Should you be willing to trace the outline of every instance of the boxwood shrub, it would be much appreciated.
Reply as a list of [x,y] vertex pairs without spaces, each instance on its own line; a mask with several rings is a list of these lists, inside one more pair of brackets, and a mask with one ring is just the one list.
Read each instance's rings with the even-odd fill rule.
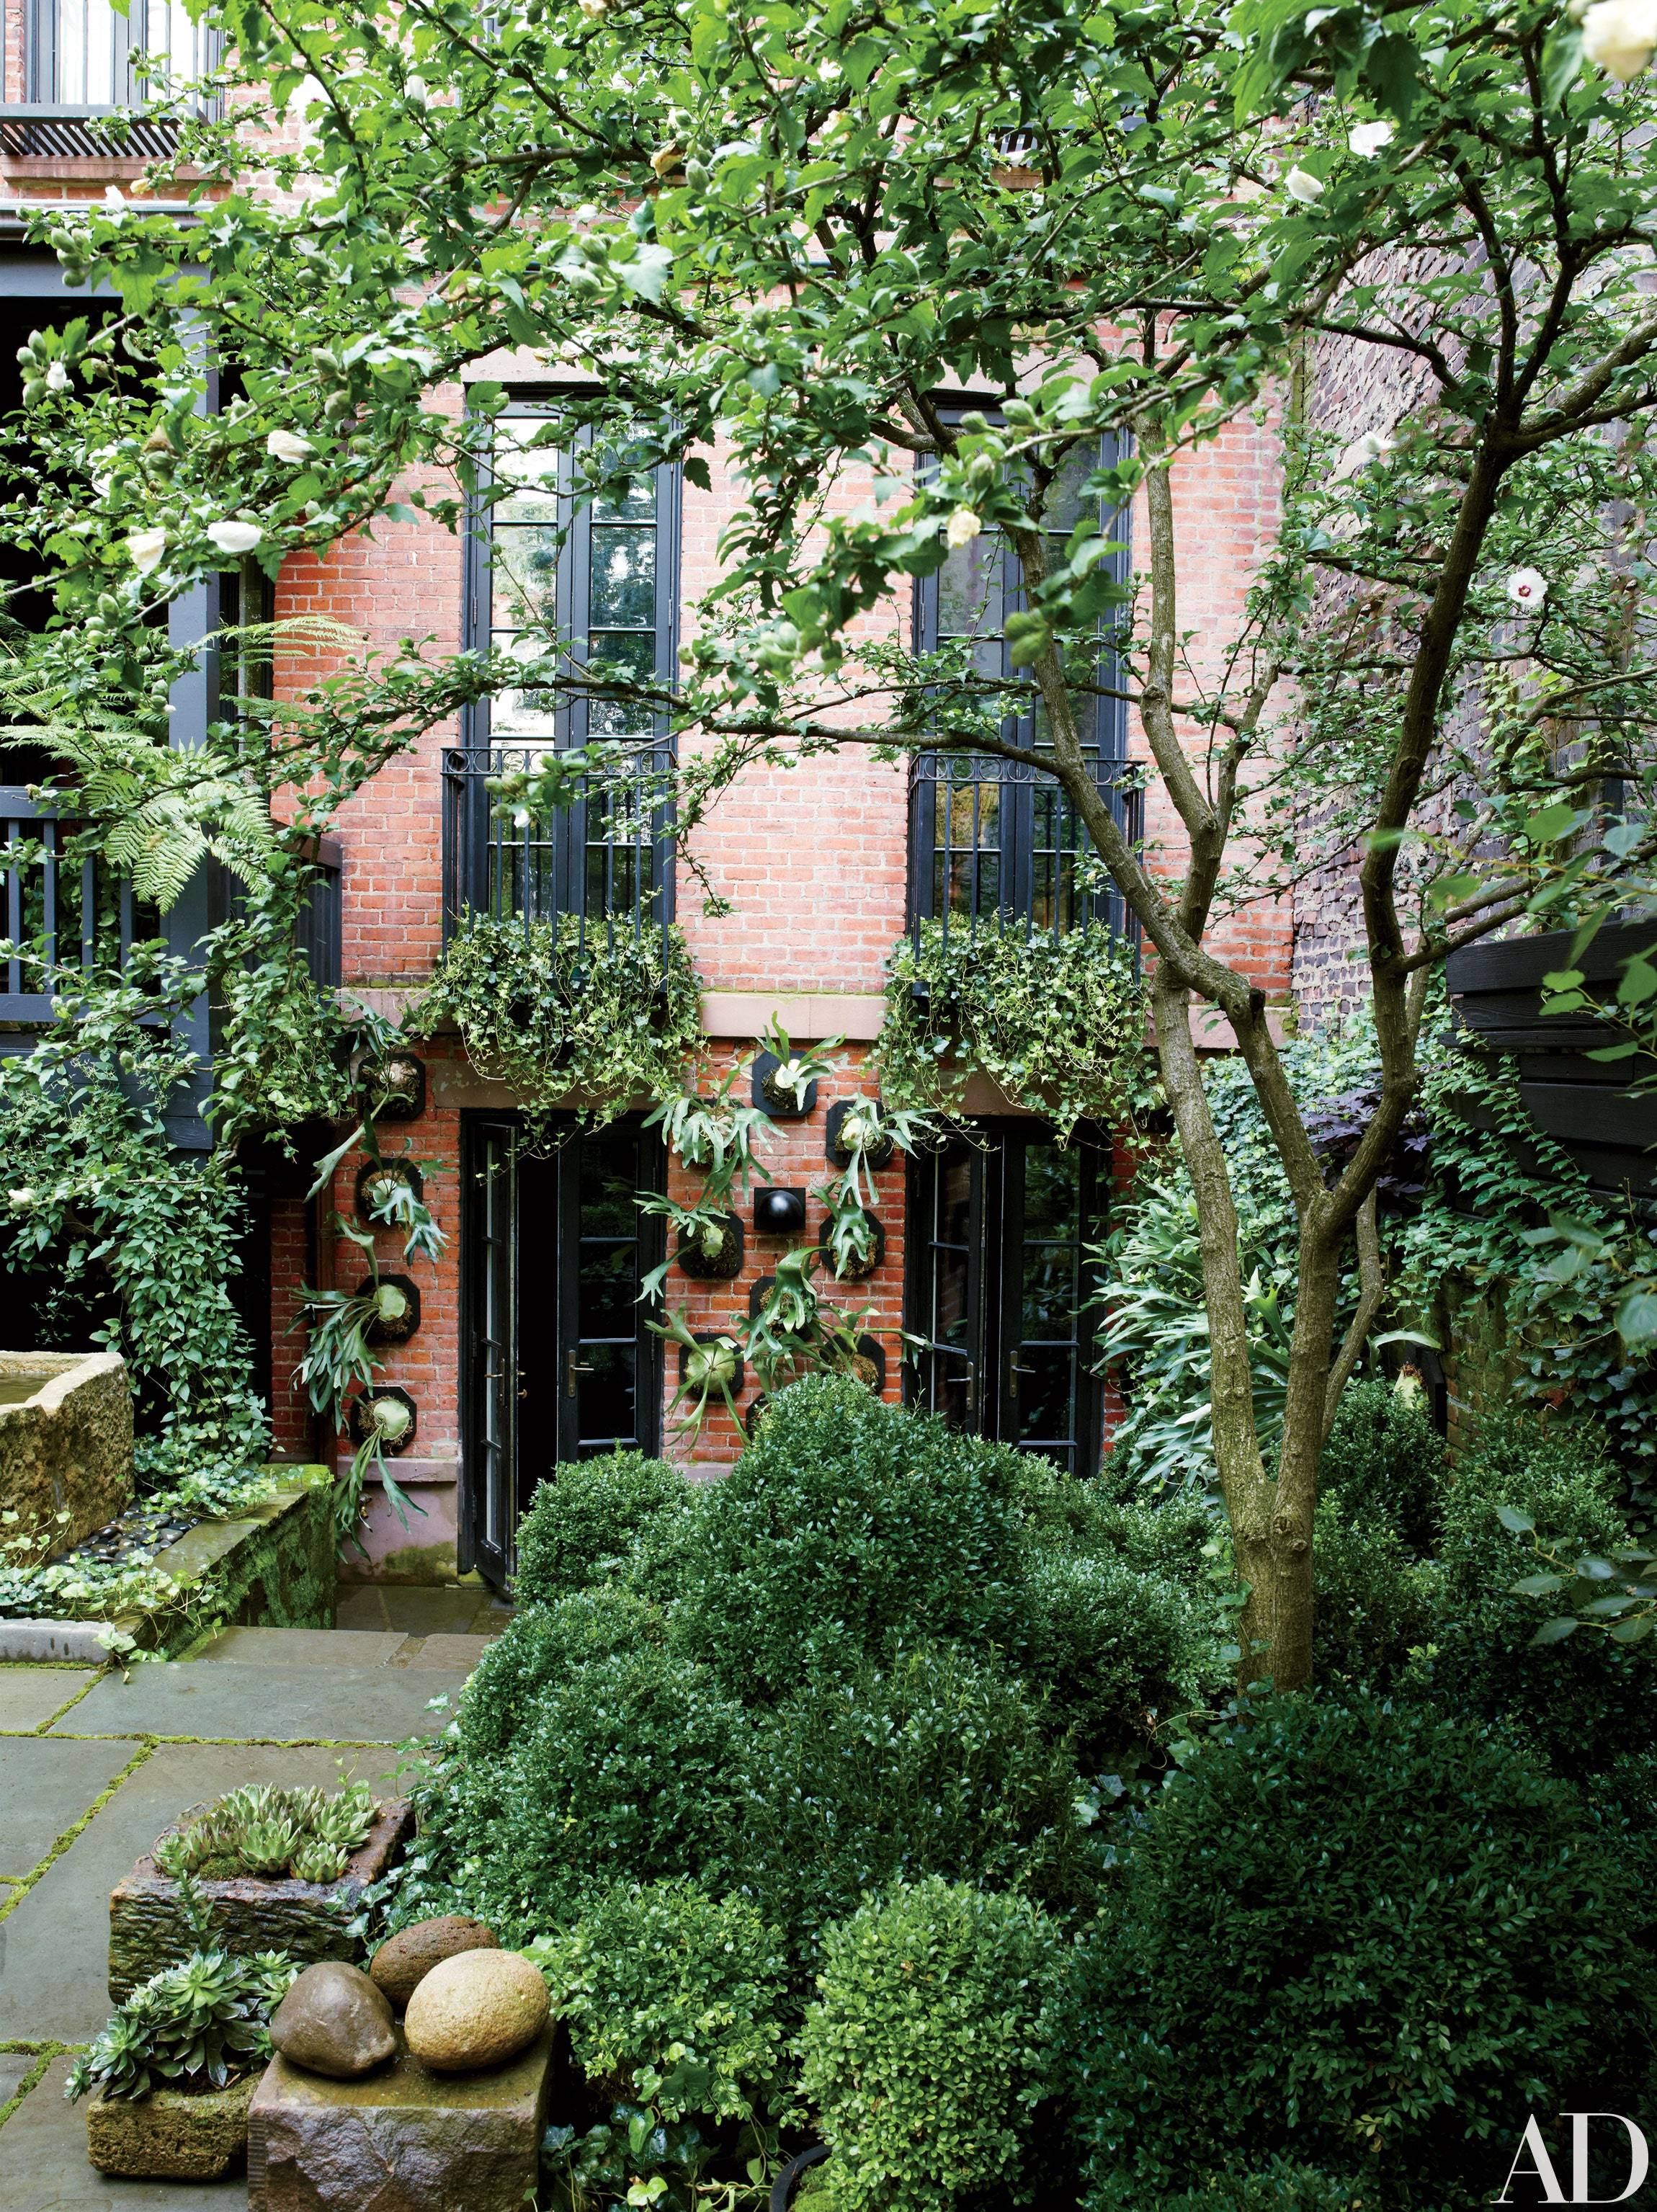
[[893,1637],[953,1638],[973,1644],[1004,1640],[1020,1606],[1017,1586],[1023,1553],[1020,1455],[1011,1449],[958,1437],[935,1418],[883,1404],[854,1378],[822,1376],[805,1378],[777,1395],[755,1441],[707,1495],[686,1534],[682,1599],[675,1609],[674,1635],[683,1649],[711,1665],[731,1692],[750,1701],[775,1699],[807,1680],[879,1656]]
[[1160,1794],[1127,1850],[1120,1893],[1084,1954],[1077,2092],[1095,2180],[1089,2212],[1199,2191],[1212,2173],[1284,2160],[1337,2177],[1361,2173],[1367,2212],[1430,2212],[1493,2197],[1530,2109],[1642,2111],[1657,2008],[1652,1960],[1641,1951],[1635,1885],[1569,1784],[1549,1776],[1505,1736],[1421,1710],[1363,1701],[1345,1708],[1305,1696],[1266,1703],[1249,1725],[1205,1750]]
[[1039,2106],[1050,2093],[1063,2040],[1069,1948],[1055,1928],[1025,1899],[932,1878],[871,1899],[827,1936],[816,2001],[808,2011],[801,2039],[802,2085],[833,2153],[825,2170],[827,2201],[840,2212],[954,2212],[965,2203],[1022,2204],[1034,2194],[1029,2149]]
[[1377,1380],[1350,1383],[1342,1395],[1320,1462],[1320,1495],[1338,1498],[1349,1519],[1381,1515],[1391,1522],[1406,1552],[1420,1558],[1432,1552],[1447,1478],[1446,1447],[1429,1417],[1420,1393],[1407,1394],[1385,1382]]
[[530,1951],[548,1981],[554,2014],[569,2032],[571,2054],[593,2087],[608,2099],[650,2106],[670,2121],[695,2112],[719,2119],[747,2118],[781,2105],[786,2087],[784,2006],[787,1963],[779,1933],[767,1926],[751,1902],[737,1894],[717,1899],[693,1881],[617,1884],[598,1896],[570,1928],[537,1939]]
[[663,1644],[665,1637],[660,1613],[634,1589],[622,1583],[605,1583],[569,1592],[552,1603],[520,1608],[504,1632],[487,1647],[466,1686],[458,1730],[467,1757],[498,1757],[508,1752],[523,1729],[532,1724],[538,1699],[568,1669],[588,1661]]
[[1091,1897],[1091,1877],[1077,1812],[1077,1772],[1066,1747],[1053,1744],[1029,1698],[995,1667],[955,1646],[930,1646],[898,1653],[883,1670],[866,1664],[849,1677],[813,1680],[756,1724],[744,1838],[748,1879],[770,1917],[786,1928],[804,1959],[826,1924],[854,1910],[863,1894],[897,1879],[933,1875],[1029,1892],[1057,1911],[1076,1910]]
[[507,1942],[517,1942],[574,1919],[589,1901],[620,1878],[643,1881],[695,1869],[710,1887],[720,1888],[737,1853],[749,1756],[749,1721],[705,1669],[660,1649],[647,1647],[575,1663],[541,1688],[531,1717],[506,1757],[460,1765],[446,1799],[447,1854],[476,1910]]
[[1070,1735],[1084,1771],[1095,1772],[1158,1740],[1173,1718],[1202,1706],[1220,1686],[1219,1647],[1205,1609],[1190,1594],[1161,1576],[1138,1571],[1121,1559],[1053,1552],[1031,1560],[1009,1656],[1029,1686],[1044,1701],[1058,1728]]
[[539,1485],[519,1526],[513,1595],[520,1605],[546,1602],[608,1579],[626,1577],[654,1592],[671,1589],[677,1540],[698,1495],[683,1474],[666,1463],[632,1451],[618,1451],[586,1461],[561,1463],[550,1480]]

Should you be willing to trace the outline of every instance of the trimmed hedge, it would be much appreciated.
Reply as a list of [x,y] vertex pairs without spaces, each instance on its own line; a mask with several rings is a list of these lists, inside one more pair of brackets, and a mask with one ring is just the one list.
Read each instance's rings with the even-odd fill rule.
[[883,1404],[854,1378],[814,1376],[793,1384],[774,1399],[757,1437],[728,1474],[709,1489],[688,1532],[673,1634],[680,1647],[712,1667],[731,1693],[750,1703],[776,1700],[810,1678],[846,1673],[885,1652],[895,1638],[1005,1644],[1018,1615],[1024,1547],[1020,1491],[1025,1471],[1015,1449],[956,1436],[935,1418]]
[[1362,1702],[1347,1709],[1302,1697],[1269,1702],[1229,1740],[1210,1747],[1158,1796],[1127,1850],[1121,1893],[1085,1956],[1077,2096],[1096,2179],[1090,2212],[1119,2205],[1130,2182],[1147,2203],[1199,2189],[1211,2173],[1280,2159],[1334,2176],[1362,2172],[1365,2207],[1422,2212],[1489,2197],[1531,2109],[1641,2110],[1657,2011],[1657,1976],[1636,1942],[1642,1919],[1633,1882],[1569,1784],[1546,1776],[1510,1741],[1420,1710]]
[[871,1899],[827,1936],[817,2002],[809,2009],[800,2039],[804,2094],[816,2105],[832,2155],[825,2169],[828,2202],[840,2212],[952,2212],[966,2200],[1022,2204],[1033,2197],[1027,2156],[1038,2105],[1050,2094],[1062,2044],[1066,1999],[1067,1948],[1053,1925],[1024,1899],[932,1879]]
[[616,1577],[626,1577],[652,1594],[672,1585],[677,1539],[697,1495],[683,1474],[664,1462],[632,1451],[618,1451],[586,1461],[560,1463],[552,1479],[539,1485],[518,1529],[514,1595],[519,1605],[551,1602],[568,1594]]

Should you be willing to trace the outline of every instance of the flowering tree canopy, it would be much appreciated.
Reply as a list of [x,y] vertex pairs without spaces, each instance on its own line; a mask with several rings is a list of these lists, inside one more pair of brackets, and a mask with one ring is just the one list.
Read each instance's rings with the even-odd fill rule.
[[[1164,1079],[1201,1212],[1217,1459],[1247,1583],[1243,1670],[1302,1682],[1312,1667],[1312,1512],[1321,1439],[1376,1313],[1373,1188],[1408,1111],[1429,981],[1448,948],[1533,912],[1589,922],[1650,872],[1648,816],[1604,797],[1646,776],[1654,707],[1645,583],[1654,372],[1652,9],[1604,0],[1578,20],[1537,0],[1449,0],[1411,9],[1272,0],[1075,10],[1047,0],[225,0],[233,120],[187,131],[189,218],[120,204],[42,220],[66,264],[117,289],[122,319],[35,338],[29,429],[50,483],[9,518],[46,565],[64,627],[38,648],[74,714],[112,684],[144,700],[155,735],[142,773],[172,776],[182,811],[224,805],[166,763],[155,713],[171,667],[153,618],[192,579],[234,558],[264,569],[379,518],[425,511],[448,524],[495,495],[483,471],[509,374],[568,380],[555,437],[586,425],[578,501],[665,458],[704,486],[716,447],[739,493],[674,687],[589,660],[549,633],[535,659],[367,666],[289,733],[340,789],[459,698],[527,681],[632,696],[686,735],[682,820],[750,763],[855,744],[884,760],[920,745],[1019,760],[1058,777],[1144,937]],[[1346,855],[1356,867],[1384,1079],[1374,1115],[1331,1186],[1284,1077],[1259,992],[1212,947],[1215,925],[1242,901]],[[1229,1017],[1296,1194],[1302,1255],[1283,1447],[1271,1468],[1257,1446],[1234,1209],[1187,1018],[1193,994]],[[1181,459],[1259,410],[1282,422],[1285,494],[1235,636],[1192,652],[1181,615]],[[964,645],[922,654],[859,618],[986,532],[1013,550],[1023,574],[1007,674],[986,673]],[[1086,757],[1105,634],[1183,842],[1171,872],[1130,841]],[[1149,522],[1138,586],[1118,578],[1109,516],[1137,497]],[[1341,362],[1379,398],[1362,422],[1318,405],[1321,374]],[[515,805],[555,805],[602,744],[519,781]],[[1335,1286],[1355,1242],[1367,1286],[1352,1332],[1334,1343]],[[201,406],[206,362],[234,371],[235,398],[217,414]],[[827,495],[851,471],[871,489],[848,513]],[[433,404],[465,376],[468,407]]]

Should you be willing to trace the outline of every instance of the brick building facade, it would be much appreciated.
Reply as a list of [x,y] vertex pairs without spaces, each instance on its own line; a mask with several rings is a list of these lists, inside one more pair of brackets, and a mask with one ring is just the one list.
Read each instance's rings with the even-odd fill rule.
[[[510,1567],[512,1515],[561,1451],[604,1447],[615,1436],[715,1469],[740,1448],[737,1427],[718,1407],[694,1445],[674,1428],[671,1367],[642,1335],[595,1360],[580,1316],[582,1254],[600,1243],[631,1282],[651,1255],[640,1223],[631,1251],[611,1202],[627,1171],[689,1200],[692,1182],[639,1133],[636,1115],[548,1158],[514,1154],[518,1099],[470,1066],[457,1036],[440,1035],[423,1046],[424,1109],[394,1133],[422,1165],[426,1197],[448,1240],[439,1262],[414,1264],[422,1310],[416,1334],[386,1353],[381,1379],[414,1401],[418,1430],[394,1472],[421,1511],[405,1528],[379,1494],[371,1500],[365,1573],[416,1581]],[[682,860],[665,888],[701,979],[708,1076],[751,1053],[765,1024],[779,1017],[796,1043],[844,1039],[811,1114],[774,1124],[767,1163],[777,1183],[810,1192],[824,1181],[827,1109],[871,1085],[867,1056],[882,1025],[887,956],[908,927],[933,855],[916,853],[908,772],[848,749],[792,769],[754,770],[721,799],[695,841],[694,860],[731,910],[713,919]],[[941,1267],[957,1269],[971,1349],[959,1413],[990,1432],[1064,1447],[1078,1468],[1097,1462],[1105,1413],[1086,1342],[1065,1352],[1035,1344],[1020,1317],[1021,1287],[1038,1264],[1068,1265],[1103,1223],[1110,1177],[1110,1132],[1065,1152],[980,1077],[968,1092],[977,1140],[940,1164],[892,1164],[877,1177],[884,1256],[858,1292],[889,1397],[914,1388],[903,1346]],[[337,823],[341,988],[395,1017],[428,981],[446,941],[445,774],[501,737],[471,718],[431,732],[349,803]],[[386,521],[319,558],[290,561],[276,585],[276,617],[313,615],[349,624],[378,649],[415,637],[443,655],[483,640],[490,617],[478,594],[489,551],[429,522]],[[342,1162],[331,1193],[307,1202],[303,1168],[267,1160],[258,1169],[250,1321],[264,1344],[277,1451],[287,1457],[349,1455],[344,1439],[320,1437],[293,1375],[302,1286],[355,1288],[363,1261],[332,1224],[354,1214],[357,1158]],[[1196,665],[1235,634],[1247,583],[1275,524],[1279,453],[1272,422],[1238,423],[1178,469],[1175,506],[1203,524],[1187,532],[1181,617]],[[714,574],[718,535],[734,495],[712,455],[712,488],[657,486],[658,631],[674,641]],[[13,151],[0,183],[18,202],[90,195],[137,177],[138,165],[80,147],[69,155]],[[1214,939],[1275,1003],[1288,1000],[1294,944],[1285,903],[1262,900]],[[670,1284],[695,1328],[714,1329],[748,1298],[783,1246],[755,1232],[750,1213],[743,1272],[733,1282]],[[555,405],[554,381],[520,356],[505,366],[519,409]],[[1151,790],[1144,835],[1162,868],[1178,870],[1177,827]],[[50,264],[18,249],[9,256],[13,288],[51,287]],[[294,661],[277,667],[278,690],[299,688],[317,668]],[[911,624],[917,610],[895,600],[872,623]],[[382,1266],[402,1268],[397,1237],[379,1238]],[[822,1207],[809,1197],[805,1237],[816,1241]],[[849,505],[867,488],[848,481],[835,494]],[[1126,728],[1126,756],[1141,754],[1142,733]],[[447,880],[466,882],[451,848]]]

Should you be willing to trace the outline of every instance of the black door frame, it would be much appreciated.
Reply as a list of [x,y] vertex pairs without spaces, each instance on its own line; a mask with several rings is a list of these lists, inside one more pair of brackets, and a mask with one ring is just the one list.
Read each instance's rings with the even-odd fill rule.
[[[973,1373],[971,1433],[1017,1443],[1017,1356],[1023,1342],[1020,1265],[1024,1243],[1026,1182],[1023,1155],[1029,1146],[1058,1141],[1051,1124],[1033,1116],[1001,1116],[962,1122],[950,1133],[975,1148],[969,1215],[968,1360]],[[931,1156],[911,1161],[907,1179],[905,1304],[907,1328],[925,1336],[930,1316],[931,1210],[942,1147]],[[1082,1124],[1070,1139],[1082,1156],[1083,1246],[1096,1242],[1107,1230],[1111,1146],[1106,1132]],[[1078,1316],[1076,1394],[1076,1473],[1085,1477],[1096,1473],[1102,1457],[1104,1382],[1084,1355],[1085,1328]],[[905,1359],[904,1402],[920,1402],[921,1382],[913,1361]],[[1096,1271],[1084,1264],[1080,1288],[1084,1303]]]
[[[459,1564],[505,1587],[514,1570],[513,1538],[531,1486],[526,1480],[527,1437],[549,1465],[575,1455],[566,1387],[566,1368],[573,1396],[574,1348],[568,1340],[574,1321],[578,1250],[569,1224],[584,1134],[571,1115],[556,1124],[566,1140],[552,1154],[524,1152],[524,1118],[517,1112],[467,1109],[461,1114],[460,1346],[458,1363],[461,1457],[458,1518]],[[525,1261],[544,1268],[549,1251],[554,1291],[554,1358],[539,1360],[531,1378],[519,1365]],[[637,1334],[638,1449],[654,1453],[661,1449],[663,1370],[661,1340],[644,1328],[641,1316]],[[507,1308],[498,1382],[501,1394],[494,1446],[507,1463],[497,1471],[489,1466],[491,1441],[484,1433],[490,1377],[484,1371],[490,1343],[483,1327],[490,1260],[497,1266],[496,1293]],[[663,1257],[665,1233],[659,1216],[640,1215],[639,1271],[641,1277]],[[483,1170],[491,1147],[508,1172],[504,1221],[496,1209],[493,1238]],[[645,1142],[639,1188],[660,1188],[660,1148]],[[495,1473],[507,1492],[495,1531],[488,1528],[488,1489]],[[641,1117],[627,1115],[621,1124],[638,1133]],[[531,1386],[541,1393],[532,1409],[524,1402]]]

